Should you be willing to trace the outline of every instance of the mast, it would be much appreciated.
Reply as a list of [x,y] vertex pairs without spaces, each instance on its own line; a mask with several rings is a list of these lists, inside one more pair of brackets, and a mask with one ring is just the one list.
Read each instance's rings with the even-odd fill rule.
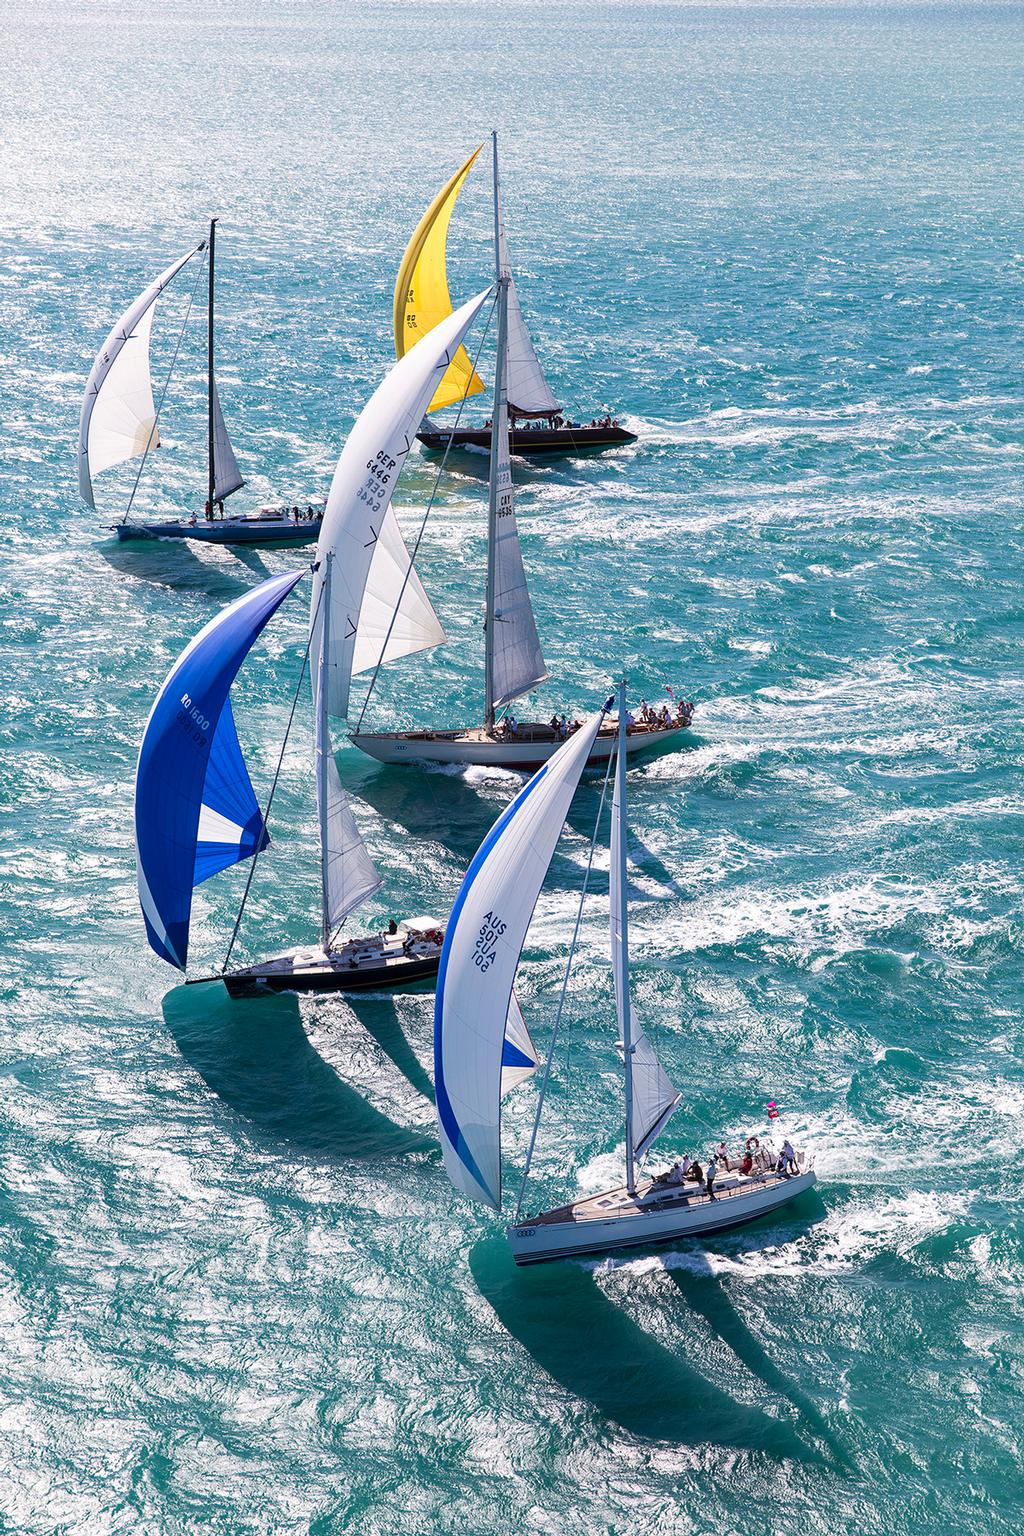
[[488,537],[485,617],[485,729],[492,730],[495,720],[494,697],[494,642],[495,570],[499,482],[500,433],[507,428],[507,408],[505,398],[508,298],[508,279],[501,271],[499,191],[496,131],[492,131],[493,203],[495,261],[495,273],[498,291],[498,313],[490,454],[488,517]]
[[207,348],[208,354],[208,399],[207,403],[208,433],[208,509],[211,519],[214,511],[214,494],[216,478],[215,453],[215,403],[214,358],[214,304],[215,232],[217,220],[211,218],[209,237]]
[[626,1136],[626,1186],[629,1194],[635,1194],[635,1174],[633,1144],[633,1087],[632,1083],[633,1053],[629,976],[627,897],[626,798],[625,772],[626,764],[626,711],[625,678],[619,685],[618,710],[618,731],[615,794],[615,813],[618,817],[617,866],[611,872],[611,878],[618,883],[621,938],[621,1005],[624,1059]]
[[323,948],[327,951],[330,939],[329,893],[328,883],[328,819],[329,813],[327,775],[329,754],[331,750],[329,731],[327,701],[327,664],[331,605],[330,598],[331,573],[333,554],[329,552],[325,555],[326,565],[321,597],[322,625],[316,689],[316,763],[321,861],[322,932]]

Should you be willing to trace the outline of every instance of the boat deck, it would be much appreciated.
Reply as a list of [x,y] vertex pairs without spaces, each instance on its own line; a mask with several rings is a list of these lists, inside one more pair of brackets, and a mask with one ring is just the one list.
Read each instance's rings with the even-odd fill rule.
[[[716,1177],[714,1201],[704,1192],[704,1184],[664,1185],[650,1180],[638,1183],[636,1196],[630,1195],[624,1185],[529,1217],[524,1216],[519,1225],[536,1225],[606,1221],[619,1217],[634,1217],[638,1214],[690,1209],[722,1202],[754,1191],[787,1184],[790,1180],[774,1172],[744,1175],[732,1172]],[[809,1170],[800,1153],[799,1164],[801,1174]]]

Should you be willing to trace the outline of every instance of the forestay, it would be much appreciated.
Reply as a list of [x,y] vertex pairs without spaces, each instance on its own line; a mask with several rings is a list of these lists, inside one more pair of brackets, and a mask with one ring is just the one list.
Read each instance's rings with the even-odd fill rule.
[[495,501],[492,523],[493,555],[493,611],[486,616],[491,627],[491,686],[494,696],[488,701],[492,710],[510,702],[545,680],[548,675],[541,648],[525,574],[518,531],[510,458],[506,379],[508,370],[497,369],[498,388],[495,403],[497,454],[492,472]]
[[116,323],[92,365],[81,410],[79,446],[79,491],[86,503],[95,506],[91,476],[160,445],[150,371],[150,339],[155,305],[161,294],[196,251],[192,251],[169,266],[129,307]]
[[[491,290],[485,290],[452,314],[412,348],[391,370],[358,417],[339,459],[331,485],[318,542],[311,609],[311,651],[315,671],[320,655],[322,620],[318,603],[327,554],[334,555],[326,668],[326,708],[331,715],[347,715],[356,640],[372,559],[388,514],[395,486],[430,396]],[[401,536],[396,523],[385,534],[392,552]],[[419,586],[413,590],[418,605],[430,606],[425,594]],[[431,609],[431,621],[439,638],[444,635]],[[403,542],[403,560],[410,561]]]
[[160,957],[184,971],[187,961],[192,888],[219,870],[248,857],[267,844],[267,835],[237,739],[229,698],[231,684],[258,635],[303,575],[302,570],[267,580],[222,611],[189,644],[172,667],[152,707],[141,744],[136,777],[135,808],[138,890],[150,945]]
[[213,439],[215,476],[214,483],[214,500],[222,500],[242,487],[245,483],[238,466],[223,416],[215,383],[213,389],[214,423],[214,435]]
[[508,278],[508,309],[506,355],[506,385],[508,402],[514,412],[526,416],[541,416],[557,413],[558,404],[546,380],[524,318],[510,263],[503,216],[499,218],[499,253],[501,273]]
[[[425,336],[453,312],[447,278],[447,234],[453,208],[467,176],[480,152],[480,145],[439,192],[420,221],[409,243],[399,269],[394,292],[393,316],[396,356],[399,360]],[[484,385],[474,370],[465,348],[458,347],[430,399],[429,409],[437,410],[459,402],[465,397],[483,392]]]
[[468,1196],[498,1209],[501,1201],[500,1108],[507,1023],[515,974],[533,911],[577,785],[605,714],[596,713],[552,755],[497,821],[475,855],[456,898],[446,932],[436,989],[434,1057],[437,1113],[446,1168],[453,1184]]
[[647,1037],[633,1016],[629,996],[627,912],[625,836],[625,780],[626,760],[621,746],[617,754],[612,810],[610,880],[610,939],[620,1052],[631,1046],[631,1116],[633,1155],[641,1157],[664,1128],[681,1099],[662,1067]]

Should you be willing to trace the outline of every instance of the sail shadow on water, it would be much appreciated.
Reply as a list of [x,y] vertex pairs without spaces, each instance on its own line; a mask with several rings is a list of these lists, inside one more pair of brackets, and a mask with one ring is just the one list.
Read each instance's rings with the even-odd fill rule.
[[[362,1026],[414,1090],[430,1104],[434,1102],[433,1085],[428,1074],[410,1045],[402,1026],[392,994],[382,993],[353,994],[347,1002]],[[428,1016],[424,1012],[424,1029],[429,1029]]]
[[402,1128],[368,1103],[312,1046],[304,1029],[296,996],[275,994],[238,1003],[220,989],[178,987],[167,993],[162,1003],[165,1023],[182,1054],[215,1095],[246,1120],[260,1137],[283,1144],[303,1155],[323,1160],[402,1157],[433,1153],[433,1144],[416,1132]]
[[603,1291],[591,1267],[577,1263],[522,1268],[516,1265],[500,1235],[494,1234],[480,1240],[469,1253],[469,1266],[477,1287],[503,1327],[562,1389],[587,1404],[603,1419],[640,1438],[689,1445],[710,1443],[737,1450],[762,1452],[780,1460],[821,1461],[820,1455],[802,1441],[791,1426],[766,1412],[736,1400],[706,1379],[689,1361],[651,1337]]
[[[730,1298],[728,1287],[715,1272],[707,1256],[698,1247],[687,1253],[687,1267],[668,1267],[668,1277],[684,1301],[686,1314],[702,1316],[712,1331],[769,1393],[788,1402],[797,1413],[800,1424],[827,1453],[837,1470],[850,1473],[856,1470],[856,1462],[833,1434],[819,1409],[776,1364]],[[812,1193],[804,1198],[808,1203],[819,1198]]]

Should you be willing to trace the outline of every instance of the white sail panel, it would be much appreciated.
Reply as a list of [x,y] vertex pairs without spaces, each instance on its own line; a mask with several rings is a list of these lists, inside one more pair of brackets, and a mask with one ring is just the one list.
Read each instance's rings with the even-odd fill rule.
[[221,407],[215,382],[213,388],[214,424],[214,466],[215,470],[214,493],[215,500],[222,500],[243,486],[245,482],[240,472],[228,434]]
[[362,839],[338,773],[325,712],[315,702],[318,812],[323,845],[321,850],[325,923],[331,931],[338,928],[347,916],[380,888],[382,882]]
[[376,668],[377,664],[432,648],[447,638],[414,567],[393,509],[389,505],[373,551],[353,650],[352,675]]
[[557,412],[558,404],[546,380],[526,325],[511,269],[503,218],[499,222],[499,247],[501,272],[509,278],[508,294],[507,367],[506,371],[508,400],[515,412],[526,415],[545,415]]
[[623,842],[626,755],[620,750],[617,755],[612,808],[610,882],[610,940],[620,1051],[625,1052],[627,1038],[631,1048],[631,1123],[634,1156],[642,1156],[667,1123],[682,1098],[662,1068],[652,1046],[633,1015],[629,1001],[627,914],[628,893],[625,887],[625,853]]
[[509,448],[508,413],[506,407],[506,390],[503,382],[496,402],[498,447],[496,473],[497,501],[493,525],[494,553],[494,581],[493,612],[486,617],[492,626],[492,665],[493,707],[500,707],[527,692],[548,678],[525,575],[517,524]]
[[315,672],[322,628],[318,607],[327,553],[334,554],[327,663],[327,710],[333,715],[347,715],[355,644],[374,548],[379,539],[397,480],[432,394],[491,290],[486,290],[442,321],[403,356],[384,379],[354,424],[336,467],[319,536],[311,606],[311,654]]
[[472,1198],[499,1209],[501,1200],[500,1112],[502,1065],[514,977],[533,911],[577,785],[604,716],[604,710],[594,715],[554,753],[502,814],[478,850],[463,881],[448,924],[439,970],[435,1003],[435,1081],[437,1114],[446,1168],[454,1186]]
[[94,507],[92,475],[158,446],[149,357],[154,306],[164,289],[196,252],[191,251],[167,268],[129,307],[115,324],[91,368],[81,409],[79,447],[79,491],[85,502]]
[[530,1035],[514,990],[510,997],[501,1062],[500,1091],[501,1097],[535,1073],[538,1062],[538,1055]]

